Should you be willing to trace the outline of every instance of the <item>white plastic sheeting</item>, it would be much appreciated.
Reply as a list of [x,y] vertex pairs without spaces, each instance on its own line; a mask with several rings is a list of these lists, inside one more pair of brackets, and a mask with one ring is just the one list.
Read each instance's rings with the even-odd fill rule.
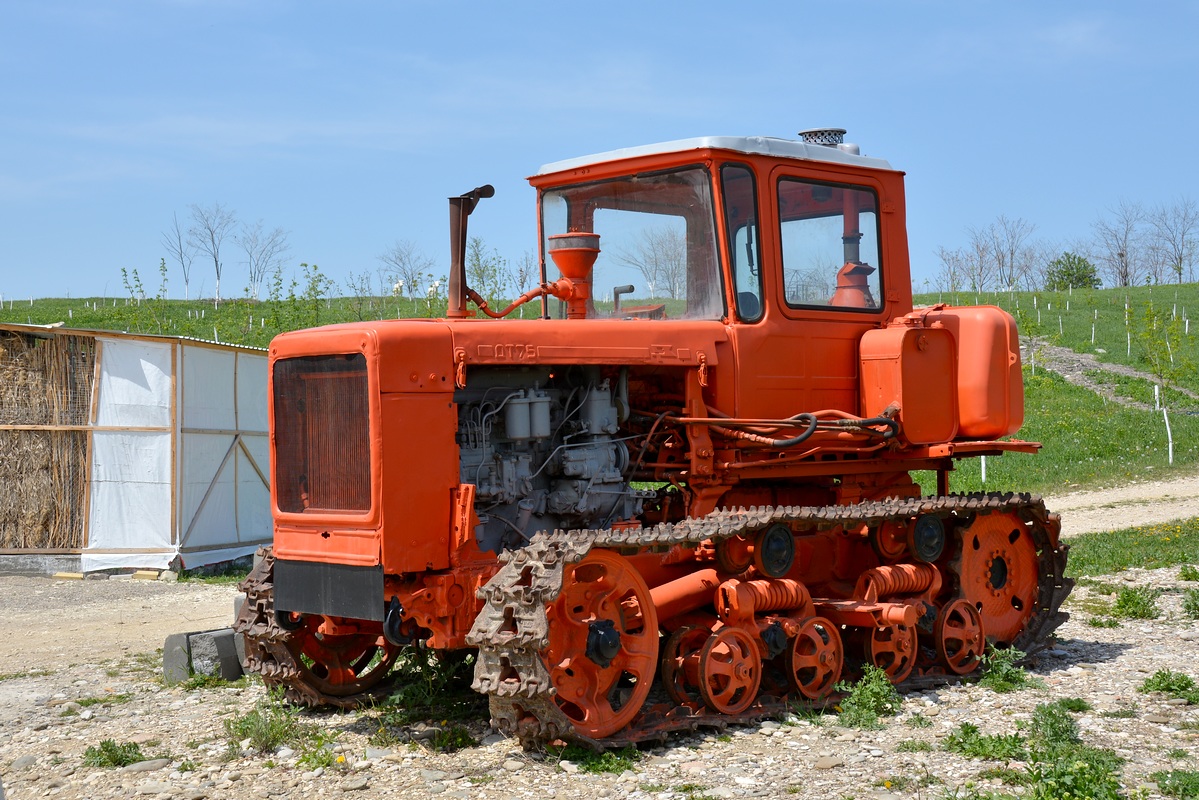
[[266,356],[238,349],[196,344],[181,340],[100,337],[100,375],[92,444],[91,490],[87,536],[80,567],[85,571],[131,567],[160,569],[175,565],[191,568],[244,555],[272,536],[267,468]]

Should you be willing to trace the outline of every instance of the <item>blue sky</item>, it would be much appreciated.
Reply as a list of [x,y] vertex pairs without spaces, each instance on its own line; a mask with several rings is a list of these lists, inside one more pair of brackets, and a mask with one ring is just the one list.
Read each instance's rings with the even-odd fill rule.
[[[75,2],[4,0],[0,15],[0,289],[4,297],[121,295],[121,267],[135,268],[156,287],[161,233],[192,204],[223,203],[245,220],[288,230],[292,263],[315,263],[334,280],[378,267],[377,256],[398,239],[410,239],[444,270],[448,260],[447,197],[488,181],[497,191],[471,218],[472,231],[510,260],[535,247],[534,194],[524,179],[544,163],[613,148],[700,135],[793,135],[802,128],[847,127],[849,140],[907,173],[908,225],[916,284],[936,271],[936,248],[964,245],[969,226],[985,226],[1001,214],[1031,221],[1043,239],[1065,242],[1088,235],[1094,219],[1122,199],[1153,205],[1199,194],[1199,47],[1199,4],[1103,2],[630,3],[275,2]],[[222,295],[239,294],[246,284],[238,253],[228,245]],[[191,290],[213,293],[212,269],[196,261]],[[171,273],[170,294],[182,297],[182,277]]]

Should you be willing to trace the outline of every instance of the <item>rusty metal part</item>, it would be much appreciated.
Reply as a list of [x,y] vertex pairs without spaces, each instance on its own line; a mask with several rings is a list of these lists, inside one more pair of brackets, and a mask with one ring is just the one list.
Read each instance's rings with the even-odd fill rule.
[[[1068,617],[1059,609],[1074,584],[1064,573],[1068,547],[1058,543],[1059,519],[1046,511],[1041,499],[1027,494],[995,493],[874,501],[842,506],[808,507],[766,507],[719,510],[701,518],[617,531],[558,531],[537,534],[525,548],[500,555],[503,566],[479,594],[484,604],[467,641],[480,649],[473,688],[488,695],[495,725],[531,748],[564,737],[597,747],[614,746],[665,739],[671,732],[757,720],[783,712],[788,706],[781,700],[761,697],[741,713],[721,715],[683,705],[646,705],[627,727],[600,741],[580,733],[553,701],[553,687],[541,655],[547,636],[546,608],[559,594],[566,565],[575,563],[594,547],[621,549],[660,548],[722,541],[734,536],[748,537],[778,521],[812,529],[879,525],[887,521],[910,521],[923,514],[936,514],[949,521],[987,512],[1007,513],[1024,522],[1034,545],[1037,594],[1031,615],[1011,644],[1030,657],[1050,644],[1050,636]],[[907,685],[918,687],[939,685],[951,679],[943,674],[909,678]]]
[[958,675],[968,674],[978,667],[985,652],[986,641],[981,614],[975,606],[966,600],[959,598],[946,604],[939,612],[934,624],[933,633],[938,659],[947,670]]
[[872,629],[864,643],[864,655],[867,661],[885,672],[892,683],[900,683],[910,675],[915,665],[917,654],[917,631],[914,626],[899,623]]
[[791,641],[786,654],[786,676],[789,686],[810,700],[821,700],[829,696],[840,679],[844,663],[844,647],[837,627],[828,620],[821,617],[810,617],[801,622],[798,631]]
[[669,697],[678,704],[698,704],[702,702],[698,689],[698,662],[700,653],[711,634],[711,629],[696,625],[686,625],[673,632],[664,646],[660,667],[660,678],[664,689]]
[[665,624],[668,620],[710,604],[715,591],[720,582],[717,571],[713,569],[701,569],[651,589],[650,594],[660,622]]
[[747,709],[755,701],[762,677],[762,660],[755,637],[738,627],[724,626],[711,635],[705,643],[699,655],[699,692],[707,708],[721,714],[737,714]]

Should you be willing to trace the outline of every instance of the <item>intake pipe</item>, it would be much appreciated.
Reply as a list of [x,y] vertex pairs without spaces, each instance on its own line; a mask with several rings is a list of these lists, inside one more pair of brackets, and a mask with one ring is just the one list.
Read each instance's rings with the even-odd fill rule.
[[447,318],[463,318],[469,316],[466,306],[467,290],[465,267],[465,252],[467,244],[468,217],[473,211],[480,199],[493,197],[495,192],[493,185],[485,184],[457,197],[449,197],[450,211],[450,268],[448,292]]

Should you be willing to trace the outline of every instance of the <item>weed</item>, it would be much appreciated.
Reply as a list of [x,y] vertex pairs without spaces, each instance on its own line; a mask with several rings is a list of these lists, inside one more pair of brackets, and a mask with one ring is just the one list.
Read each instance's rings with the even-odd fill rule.
[[1195,690],[1196,686],[1194,679],[1184,673],[1176,672],[1167,669],[1159,670],[1143,682],[1138,691],[1142,693],[1160,692],[1178,697],[1186,697]]
[[1019,734],[1004,734],[990,735],[982,734],[977,726],[971,723],[962,723],[958,730],[951,733],[945,740],[943,746],[945,750],[970,757],[991,760],[1024,760],[1028,755],[1024,737]]
[[1132,718],[1136,716],[1135,710],[1130,708],[1122,708],[1124,709],[1106,710],[1100,712],[1100,716],[1105,718],[1122,719]]
[[1027,771],[1016,770],[1009,767],[993,767],[984,770],[979,773],[978,778],[985,780],[999,780],[1006,785],[1015,786],[1026,785],[1030,782],[1030,777]]
[[1096,593],[1104,595],[1114,595],[1118,594],[1120,587],[1112,583],[1091,578],[1082,577],[1076,581],[1076,585],[1088,588]]
[[198,770],[200,764],[190,759],[182,759],[176,768],[180,772],[190,772]]
[[299,720],[295,709],[285,705],[276,697],[272,695],[260,700],[253,709],[245,714],[225,720],[224,726],[231,745],[248,739],[250,747],[260,753],[269,753],[286,743],[299,741],[308,732]]
[[732,736],[728,734],[721,734],[716,737],[717,741],[724,743],[732,742]]
[[864,668],[862,677],[852,685],[844,682],[837,685],[837,691],[848,693],[840,703],[840,721],[843,726],[865,729],[876,729],[880,727],[879,718],[883,716],[894,716],[902,705],[902,700],[884,671],[868,663]]
[[896,746],[896,752],[908,753],[923,752],[929,752],[933,750],[932,746],[928,741],[910,739],[901,741]]
[[1077,747],[1037,761],[1028,767],[1030,781],[1026,797],[1032,800],[1064,800],[1068,798],[1095,800],[1121,800],[1118,761],[1113,762],[1111,752],[1093,748]]
[[1014,648],[999,649],[989,646],[983,657],[983,673],[978,685],[988,688],[997,693],[1007,693],[1026,688],[1041,688],[1044,684],[1038,679],[1029,675],[1017,662],[1024,658],[1025,654],[1021,651]]
[[1189,757],[1189,753],[1185,749],[1179,748],[1173,748],[1166,752],[1166,757],[1175,760],[1184,759]]
[[436,721],[443,723],[463,721],[483,717],[487,711],[486,698],[470,689],[470,677],[473,671],[474,655],[445,654],[416,647],[407,647],[400,653],[392,673],[396,689],[377,710],[378,728],[371,741],[378,746],[394,745],[407,737],[395,730],[418,722]]
[[[648,793],[659,793],[665,791],[669,788],[666,784],[650,783],[639,785],[639,790]],[[676,791],[682,791],[681,788]]]
[[83,763],[88,766],[106,768],[116,768],[147,760],[137,743],[131,742],[120,744],[111,739],[106,739],[101,742],[99,746],[89,747],[84,751]]
[[1154,772],[1150,775],[1150,779],[1157,783],[1159,790],[1163,796],[1185,800],[1192,798],[1199,797],[1199,772],[1193,771],[1171,770]]
[[119,704],[129,702],[134,696],[128,693],[121,693],[104,696],[81,698],[76,701],[81,707],[88,707],[98,705],[102,705]]
[[1199,568],[1189,564],[1183,564],[1180,569],[1180,579],[1184,581],[1199,581]]
[[433,748],[442,752],[454,752],[468,747],[472,747],[477,743],[466,727],[459,725],[454,725],[436,731],[431,740]]
[[1028,726],[1030,740],[1034,747],[1047,752],[1071,745],[1077,744],[1081,741],[1077,723],[1070,715],[1062,700],[1056,703],[1040,704],[1035,707]]
[[616,750],[609,750],[599,753],[579,745],[569,744],[562,748],[550,748],[550,752],[556,755],[559,760],[568,760],[576,764],[581,772],[594,774],[607,773],[619,774],[632,769],[641,758],[641,754],[634,745]]
[[1092,705],[1086,700],[1079,698],[1064,698],[1059,700],[1054,703],[1067,711],[1078,713],[1082,713],[1092,709]]
[[179,573],[178,580],[182,583],[200,583],[216,585],[232,585],[243,581],[248,575],[252,566],[248,559],[239,559],[193,570],[184,570]]
[[1120,590],[1113,608],[1114,616],[1131,619],[1156,619],[1161,613],[1156,601],[1158,594],[1157,590],[1147,587],[1127,587]]
[[1091,627],[1100,628],[1117,628],[1121,626],[1119,621],[1112,618],[1092,617],[1087,620],[1087,624]]
[[1199,619],[1199,589],[1187,589],[1184,594],[1182,605],[1182,610],[1185,616],[1191,619]]
[[927,717],[919,713],[915,713],[906,720],[905,724],[910,727],[919,729],[924,728],[932,727],[932,721]]
[[227,681],[219,675],[208,675],[200,673],[195,673],[186,681],[181,684],[182,688],[189,691],[229,687],[234,688],[244,688],[249,685],[249,676],[244,674],[233,681]]
[[43,677],[53,674],[52,672],[47,670],[36,669],[19,672],[7,673],[0,673],[0,682],[17,679]]
[[472,775],[467,778],[468,782],[475,786],[491,784],[495,779],[493,775],[489,774],[480,774],[476,775]]

